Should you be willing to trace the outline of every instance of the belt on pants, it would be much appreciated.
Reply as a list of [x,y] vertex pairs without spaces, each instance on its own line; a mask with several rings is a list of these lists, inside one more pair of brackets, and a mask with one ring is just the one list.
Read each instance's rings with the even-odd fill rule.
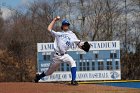
[[68,53],[64,52],[66,53],[60,53],[56,52],[55,54],[59,56],[63,56],[63,55]]

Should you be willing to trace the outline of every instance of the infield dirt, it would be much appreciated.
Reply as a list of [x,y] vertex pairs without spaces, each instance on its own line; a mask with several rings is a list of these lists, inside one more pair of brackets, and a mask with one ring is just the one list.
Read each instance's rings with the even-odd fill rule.
[[126,88],[118,87],[108,86],[104,86],[96,84],[80,84],[77,86],[72,86],[68,84],[64,83],[63,84],[57,83],[40,83],[24,82],[8,82],[10,83],[1,82],[0,85],[0,93],[140,93],[140,89]]

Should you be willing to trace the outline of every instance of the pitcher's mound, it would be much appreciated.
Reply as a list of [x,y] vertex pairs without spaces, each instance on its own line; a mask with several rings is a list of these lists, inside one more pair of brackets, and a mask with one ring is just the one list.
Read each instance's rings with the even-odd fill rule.
[[64,84],[56,83],[37,83],[25,82],[27,83],[22,82],[18,82],[12,83],[14,82],[6,83],[2,83],[4,82],[0,83],[0,93],[140,93],[140,89],[134,89],[126,88],[114,87],[108,86],[104,86],[93,84],[80,84],[77,86],[73,86],[63,83]]

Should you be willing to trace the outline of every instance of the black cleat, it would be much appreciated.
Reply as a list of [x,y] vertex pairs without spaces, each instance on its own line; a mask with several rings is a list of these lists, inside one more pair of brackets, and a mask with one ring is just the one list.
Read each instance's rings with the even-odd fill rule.
[[37,82],[41,79],[40,78],[39,74],[36,74],[34,81],[35,83],[39,83]]
[[71,85],[76,85],[74,86],[78,85],[78,82],[77,81],[71,81]]
[[42,78],[46,76],[44,72],[40,73],[42,74],[36,74],[36,76],[34,80],[35,83],[39,83],[37,82]]

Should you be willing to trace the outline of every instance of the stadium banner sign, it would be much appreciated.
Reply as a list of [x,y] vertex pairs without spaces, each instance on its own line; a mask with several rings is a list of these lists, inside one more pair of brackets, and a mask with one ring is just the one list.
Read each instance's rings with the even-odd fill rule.
[[[91,46],[90,50],[116,50],[120,49],[120,41],[89,41],[89,42]],[[37,51],[39,52],[43,52],[54,51],[54,44],[52,43],[37,43]],[[75,43],[74,45],[72,45],[70,49],[67,51],[84,51],[80,49],[79,49],[77,45],[76,47]]]
[[[121,74],[119,70],[114,70],[116,71],[78,71],[77,73],[77,77],[75,78],[79,81],[92,80],[116,80],[121,79]],[[53,81],[71,81],[71,73],[69,72],[54,72],[51,76],[47,76],[41,79],[40,82],[45,82],[48,81],[46,82]]]
[[[87,53],[80,49],[75,45],[72,45],[70,49],[68,51],[68,55],[70,52],[70,54],[76,62],[77,66],[77,78],[75,78],[79,81],[94,80],[119,80],[121,79],[121,75],[120,58],[120,41],[89,41],[89,42],[91,46],[90,51]],[[49,67],[51,63],[53,52],[54,54],[54,44],[52,43],[37,43],[37,66],[38,72],[36,73],[40,73],[47,70]],[[44,82],[59,81],[69,81],[71,80],[71,76],[70,67],[65,64],[60,64],[60,69],[53,73],[52,75],[48,76],[45,77],[40,80],[40,82]],[[69,70],[66,69],[68,68]]]

